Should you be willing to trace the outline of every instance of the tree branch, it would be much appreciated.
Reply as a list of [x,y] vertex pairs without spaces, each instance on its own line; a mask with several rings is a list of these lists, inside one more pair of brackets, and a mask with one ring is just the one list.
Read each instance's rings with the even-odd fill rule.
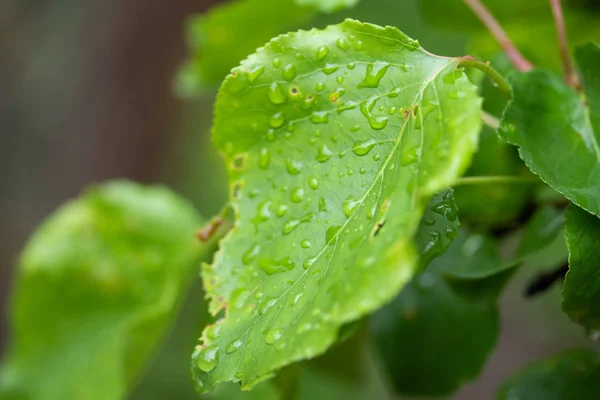
[[499,120],[494,116],[484,111],[482,113],[482,120],[484,124],[494,130],[498,129],[500,124]]
[[578,77],[573,67],[570,56],[569,57],[567,35],[564,20],[564,16],[560,0],[549,0],[553,12],[561,56],[565,74],[565,79],[568,85],[577,89],[580,87]]
[[510,60],[517,70],[524,72],[531,70],[534,66],[520,52],[512,42],[504,30],[495,18],[481,2],[480,0],[463,0],[474,12],[504,50]]

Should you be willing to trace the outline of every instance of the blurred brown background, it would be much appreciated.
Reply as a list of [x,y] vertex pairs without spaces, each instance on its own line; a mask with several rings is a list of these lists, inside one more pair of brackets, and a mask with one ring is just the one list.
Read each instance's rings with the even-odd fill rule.
[[216,0],[107,0],[101,1],[49,0],[5,0],[0,3],[0,302],[0,349],[6,342],[6,301],[13,271],[20,250],[28,236],[39,222],[62,202],[76,195],[89,183],[112,178],[125,177],[144,182],[164,182],[176,186],[173,170],[184,167],[186,153],[173,159],[178,164],[167,169],[164,164],[182,138],[182,129],[176,129],[181,104],[172,94],[172,77],[185,56],[183,25],[185,15],[206,10]]

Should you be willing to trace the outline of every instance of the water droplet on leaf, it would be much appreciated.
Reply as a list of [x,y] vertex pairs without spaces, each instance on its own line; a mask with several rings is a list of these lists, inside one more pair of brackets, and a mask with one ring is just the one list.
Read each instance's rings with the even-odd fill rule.
[[258,77],[264,72],[264,67],[262,66],[256,66],[248,70],[247,75],[248,79],[251,84],[253,84]]
[[312,122],[316,124],[321,124],[326,123],[328,122],[329,114],[327,111],[319,111],[317,112],[313,112],[310,117],[311,121]]
[[295,175],[299,174],[302,170],[304,164],[300,161],[293,160],[289,158],[288,157],[285,161],[286,168],[289,174],[291,175]]
[[364,141],[355,143],[352,149],[353,153],[360,156],[363,156],[369,153],[376,143],[376,141],[373,137]]
[[269,87],[268,97],[270,101],[274,104],[284,104],[287,99],[286,95],[281,87],[277,82],[273,82]]
[[379,85],[381,80],[386,73],[389,67],[388,63],[378,61],[368,65],[366,71],[366,75],[362,82],[357,86],[360,88],[366,87],[371,88],[377,88]]
[[318,162],[323,163],[329,160],[334,153],[324,144],[323,144],[318,148],[318,153],[316,159]]
[[321,60],[326,56],[329,51],[329,48],[326,46],[321,46],[317,51],[317,52],[316,56],[317,60]]
[[285,120],[283,114],[284,113],[278,112],[272,116],[270,120],[270,124],[273,128],[277,128],[282,126],[283,125]]
[[244,343],[239,339],[232,341],[226,346],[226,352],[227,354],[231,354],[238,350],[242,345]]
[[217,366],[219,358],[219,347],[214,345],[206,347],[199,352],[197,359],[197,365],[199,369],[205,372],[209,372],[213,370]]
[[255,243],[243,254],[242,259],[243,264],[247,265],[248,264],[254,260],[258,255],[260,251],[260,247],[259,245]]
[[323,72],[328,75],[329,75],[335,72],[339,69],[339,65],[333,64],[329,64],[329,63],[324,66],[323,68]]
[[261,149],[259,153],[259,161],[258,163],[260,168],[264,170],[269,168],[270,161],[270,157],[269,150],[266,148],[261,148]]
[[265,336],[265,342],[268,344],[273,344],[281,339],[283,335],[283,333],[281,329],[272,329],[268,330]]
[[285,66],[284,66],[282,71],[282,75],[285,80],[289,81],[293,80],[296,76],[296,70],[294,65],[293,64],[289,64]]

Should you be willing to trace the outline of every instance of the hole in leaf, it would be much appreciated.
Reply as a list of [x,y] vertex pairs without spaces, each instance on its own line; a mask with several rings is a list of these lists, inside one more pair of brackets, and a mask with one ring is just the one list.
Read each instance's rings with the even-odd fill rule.
[[241,181],[240,183],[239,181],[233,184],[231,190],[231,194],[232,198],[239,199],[241,194],[242,186],[243,186]]
[[372,239],[373,238],[378,235],[385,223],[385,220],[381,220],[376,223],[371,234]]
[[240,156],[238,156],[233,159],[232,165],[233,169],[238,170],[242,170],[245,168],[246,162],[247,157],[244,155]]

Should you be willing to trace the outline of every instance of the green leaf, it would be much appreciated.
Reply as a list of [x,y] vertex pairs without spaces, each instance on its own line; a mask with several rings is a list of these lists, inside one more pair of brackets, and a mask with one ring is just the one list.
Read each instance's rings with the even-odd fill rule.
[[346,8],[352,7],[356,5],[360,0],[295,0],[297,4],[302,5],[310,6],[322,12],[331,13]]
[[509,143],[518,146],[521,157],[532,171],[537,174],[552,187],[583,208],[600,216],[600,148],[599,143],[600,125],[600,81],[594,74],[600,62],[600,48],[593,44],[577,50],[577,59],[583,75],[586,99],[582,98],[576,91],[568,87],[558,76],[543,70],[536,70],[526,73],[514,73],[510,78],[513,88],[513,98],[507,107],[499,132],[500,136]]
[[0,379],[3,393],[11,399],[116,399],[124,397],[168,327],[181,297],[186,291],[202,252],[193,233],[203,222],[191,205],[164,187],[150,187],[119,181],[94,187],[79,198],[63,206],[38,229],[23,252],[12,305],[11,328],[14,341]]
[[455,292],[453,287],[448,285],[446,276],[451,274],[466,261],[475,265],[500,262],[497,252],[490,254],[489,248],[483,245],[473,246],[472,237],[463,231],[443,255],[436,259],[419,275],[414,278],[391,304],[378,311],[371,319],[371,325],[377,350],[390,380],[398,392],[406,395],[439,396],[447,395],[478,375],[497,339],[498,325],[498,311],[494,301],[474,302]]
[[583,326],[589,333],[600,331],[600,304],[598,300],[600,293],[600,277],[598,273],[600,266],[600,219],[593,215],[571,204],[567,209],[566,222],[566,239],[569,252],[569,270],[566,276],[562,292],[563,300],[563,308],[573,321]]
[[564,230],[564,212],[552,206],[543,206],[538,208],[525,227],[522,238],[516,253],[516,257],[522,259],[530,256],[542,250],[556,239],[555,238]]
[[[553,260],[562,261],[565,252],[555,251],[553,244],[559,238],[564,226],[564,214],[559,210],[550,206],[538,208],[526,225],[517,249],[509,260],[501,260],[498,256],[497,246],[494,242],[482,235],[471,234],[463,245],[464,259],[454,268],[445,275],[447,282],[457,293],[469,300],[478,302],[482,301],[495,302],[517,267],[526,262],[536,262],[542,258],[546,263],[549,256]],[[478,253],[486,257],[472,258],[468,255],[472,253]]]
[[510,378],[501,388],[498,399],[503,400],[523,399],[530,400],[571,400],[594,399],[600,398],[600,358],[594,352],[587,350],[570,350],[531,365],[525,368]]
[[459,59],[432,56],[398,30],[349,20],[323,30],[302,31],[277,37],[242,63],[225,81],[218,96],[213,136],[216,146],[225,153],[232,185],[232,205],[238,214],[235,227],[222,243],[213,265],[203,268],[204,283],[211,300],[210,310],[214,314],[225,308],[226,316],[203,333],[202,342],[192,358],[198,390],[207,391],[222,381],[239,381],[246,390],[284,365],[322,353],[335,341],[339,327],[374,310],[391,299],[410,278],[417,264],[413,241],[422,214],[430,196],[451,185],[465,169],[476,146],[480,123],[480,102],[474,87],[458,67]]
[[315,14],[310,8],[299,6],[295,0],[238,0],[214,6],[208,13],[190,18],[187,23],[187,37],[192,55],[179,72],[176,83],[178,92],[184,95],[194,95],[205,87],[215,86],[222,81],[234,66],[269,39],[290,29],[295,28],[309,20]]

